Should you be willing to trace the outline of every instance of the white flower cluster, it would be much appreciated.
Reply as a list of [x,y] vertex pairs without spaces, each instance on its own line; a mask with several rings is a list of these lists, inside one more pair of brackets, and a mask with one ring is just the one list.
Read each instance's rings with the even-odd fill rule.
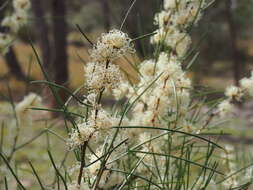
[[118,65],[117,65],[110,63],[108,65],[105,63],[101,63],[91,62],[89,63],[88,63],[85,69],[86,69],[86,81],[88,89],[90,89],[92,91],[97,93],[104,89],[109,90],[115,89],[119,86],[121,81],[123,80],[122,78],[122,74]]
[[[119,184],[123,181],[124,177],[120,174],[108,171],[111,169],[115,168],[116,163],[111,163],[113,164],[106,164],[106,166],[107,170],[105,171],[104,172],[101,178],[99,185],[99,187],[105,189],[109,189],[114,186]],[[103,156],[103,152],[101,152],[101,147],[99,147],[97,152],[95,154],[91,154],[89,157],[89,161],[95,164],[90,165],[87,169],[87,176],[91,182],[95,180],[98,174],[98,172],[101,166],[101,160],[98,160],[99,158]],[[112,160],[110,159],[107,161],[109,162]],[[113,154],[112,157],[113,159]]]
[[[151,42],[161,44],[165,44],[170,47],[172,51],[165,52],[161,52],[157,59],[146,60],[141,63],[139,69],[141,77],[139,83],[133,87],[125,83],[120,85],[119,89],[113,91],[119,95],[125,94],[130,101],[130,103],[134,103],[131,118],[127,121],[129,126],[144,126],[166,128],[180,127],[182,131],[185,131],[198,134],[201,130],[201,127],[187,120],[189,114],[190,92],[192,88],[190,80],[182,68],[181,63],[179,58],[185,54],[191,42],[191,38],[187,33],[187,27],[192,24],[196,24],[200,16],[196,13],[204,6],[198,1],[178,1],[176,8],[172,6],[172,1],[169,7],[168,1],[165,1],[165,10],[156,15],[155,21],[159,27],[155,36],[153,36]],[[166,147],[166,138],[161,138],[157,141],[151,140],[155,135],[160,135],[164,132],[160,130],[153,130],[142,128],[131,128],[124,131],[130,143],[144,143],[141,150],[143,152],[148,152],[162,153]],[[155,165],[153,156],[145,153],[139,153],[136,155],[140,158],[144,157],[137,171],[148,178],[149,169]],[[164,170],[162,163],[166,163],[164,157],[158,156],[155,161],[162,164],[158,166],[160,171]]]
[[249,96],[253,97],[253,71],[251,74],[251,77],[247,78],[246,77],[240,80],[239,82],[239,86],[231,86],[227,87],[225,91],[225,95],[227,98],[227,99],[221,102],[218,106],[218,111],[221,117],[224,117],[230,115],[234,112],[235,108],[235,107],[233,104],[235,101],[240,102],[245,95],[249,95]]
[[[169,123],[182,127],[182,130],[189,131],[195,133],[201,132],[198,127],[185,119],[186,117],[190,99],[191,81],[186,75],[182,68],[179,58],[187,51],[192,39],[186,32],[187,27],[192,23],[195,24],[197,21],[193,17],[197,16],[196,8],[201,4],[191,1],[184,4],[179,3],[179,12],[175,11],[174,8],[167,8],[156,16],[156,22],[159,26],[158,32],[151,41],[155,42],[164,43],[173,49],[172,54],[169,52],[161,52],[157,60],[146,60],[142,62],[139,69],[141,78],[138,84],[134,86],[130,86],[126,81],[118,83],[116,79],[121,79],[116,70],[108,77],[106,73],[111,64],[108,60],[113,60],[117,58],[116,53],[122,56],[122,52],[132,51],[129,45],[130,40],[128,39],[124,42],[117,43],[106,35],[103,35],[99,42],[94,48],[91,53],[92,61],[88,66],[86,76],[89,89],[96,89],[88,99],[92,104],[98,95],[94,95],[101,91],[102,87],[112,90],[116,98],[121,98],[124,94],[130,101],[130,103],[134,103],[132,114],[130,119],[124,118],[125,125],[136,126],[150,126],[164,128],[168,128]],[[166,138],[161,138],[157,141],[150,141],[150,139],[156,135],[162,134],[162,131],[156,130],[134,129],[121,130],[119,134],[119,138],[128,137],[129,144],[140,143],[144,143],[142,147],[141,151],[148,152],[162,153],[164,148],[166,149]],[[152,155],[147,155],[138,152],[137,156],[143,159],[137,170],[140,174],[144,175],[148,178],[147,174],[150,168],[154,167],[154,159]],[[100,167],[100,161],[89,169],[89,173],[95,176]],[[165,157],[157,157],[157,162],[161,164],[159,169],[164,170],[162,166],[165,161]],[[165,41],[163,37],[159,37],[160,30],[164,33],[169,33]],[[121,32],[116,32],[118,36],[126,38]],[[169,23],[170,19],[170,13],[173,18],[173,23]],[[103,44],[104,41],[109,41],[109,44]],[[123,50],[116,48],[122,46]],[[105,78],[113,78],[113,81]],[[104,123],[103,126],[111,126]],[[102,68],[98,63],[103,64]],[[101,81],[98,79],[103,76]],[[97,69],[98,66],[101,70]]]
[[151,42],[155,44],[162,42],[167,46],[171,48],[171,50],[175,53],[180,57],[184,56],[188,49],[191,43],[191,37],[187,34],[187,29],[195,24],[197,24],[202,15],[202,10],[206,4],[204,0],[182,0],[178,1],[174,0],[164,0],[164,10],[159,13],[155,15],[155,24],[159,26],[159,29],[157,29],[156,34],[151,38]]
[[0,27],[6,27],[8,30],[8,32],[2,33],[0,33],[0,53],[5,54],[7,51],[8,53],[8,47],[9,47],[11,42],[14,41],[15,35],[17,33],[21,26],[23,26],[27,21],[27,13],[31,5],[29,0],[14,0],[13,2],[14,12],[10,15],[5,17],[2,21],[0,25]]
[[[183,115],[183,109],[187,108],[190,98],[191,81],[187,78],[182,68],[180,62],[176,59],[171,57],[170,59],[166,53],[161,53],[156,63],[154,60],[145,61],[141,64],[140,71],[143,77],[142,77],[140,82],[135,93],[130,95],[133,100],[137,97],[147,88],[148,88],[147,92],[140,97],[140,101],[136,105],[134,109],[134,119],[133,119],[136,123],[136,125],[153,126],[159,126],[164,125],[163,117],[169,112],[175,112],[179,106],[180,107]],[[154,81],[155,81],[149,88],[148,85]],[[144,107],[143,101],[145,104],[145,110]]]
[[[102,108],[100,101],[104,92],[114,90],[123,84],[124,80],[123,74],[120,69],[119,66],[113,63],[114,60],[129,53],[133,53],[134,51],[130,38],[124,33],[118,30],[113,30],[108,33],[102,35],[96,44],[90,52],[91,60],[86,66],[85,71],[85,75],[88,92],[86,103],[89,103],[92,107],[88,112],[88,118],[87,118],[78,124],[77,128],[73,129],[67,142],[70,149],[74,149],[84,145],[85,142],[89,142],[89,145],[96,149],[97,149],[96,154],[90,154],[89,161],[94,163],[87,168],[87,172],[85,173],[85,177],[92,181],[96,180],[101,164],[101,160],[97,161],[96,160],[103,155],[103,148],[101,145],[110,135],[112,127],[118,125],[119,119]],[[107,189],[119,183],[123,180],[122,176],[108,170],[103,172],[98,186]],[[83,188],[73,183],[73,189],[83,189]],[[114,163],[106,166],[108,168],[114,167]]]
[[[176,169],[177,165],[172,162],[178,159],[168,159],[162,155],[170,148],[175,149],[182,146],[181,134],[174,133],[170,135],[165,135],[165,129],[176,129],[183,133],[188,132],[196,135],[201,133],[209,123],[208,116],[202,118],[198,118],[199,109],[197,104],[193,106],[191,94],[192,86],[191,81],[183,69],[179,58],[185,55],[191,42],[191,38],[188,34],[188,28],[197,23],[202,14],[202,10],[205,5],[205,1],[201,0],[164,0],[164,10],[160,13],[156,15],[155,21],[159,27],[156,35],[152,37],[152,43],[164,44],[171,48],[166,48],[158,55],[156,59],[145,60],[139,65],[140,81],[136,84],[132,85],[124,79],[118,66],[113,64],[114,60],[129,53],[134,52],[131,42],[127,35],[117,30],[113,30],[108,33],[101,36],[97,43],[91,51],[91,62],[87,64],[85,75],[88,89],[88,93],[86,102],[93,107],[88,109],[88,117],[79,124],[72,132],[68,141],[70,148],[74,149],[88,143],[92,150],[86,156],[86,160],[90,163],[94,163],[84,168],[83,176],[85,180],[93,184],[99,180],[97,187],[104,189],[110,189],[121,185],[124,178],[113,170],[120,170],[124,169],[125,161],[129,159],[127,164],[134,162],[139,159],[138,167],[133,171],[146,179],[150,179],[154,176],[159,176],[162,180],[172,175],[172,178],[178,174]],[[251,94],[253,77],[240,80],[241,87],[230,86],[225,92],[227,99],[218,106],[219,113],[224,116],[230,113],[233,108],[232,100],[240,101],[245,93]],[[120,119],[123,110],[118,110],[112,113],[103,109],[101,102],[101,98],[104,92],[109,90],[117,99],[123,96],[127,97],[131,108],[130,112]],[[127,138],[127,143],[122,144],[122,147],[109,153],[109,156],[105,155],[109,149],[107,149],[110,142],[113,148]],[[138,147],[138,151],[132,153],[134,158],[126,156],[136,145]],[[167,173],[165,166],[170,161],[170,170],[175,169],[175,173],[171,172]],[[143,180],[135,179],[137,186],[145,185]],[[114,133],[113,127],[119,128],[114,139],[113,135]],[[83,189],[83,188],[73,183],[73,189]],[[169,146],[169,138],[177,139]],[[210,186],[215,187],[215,183],[213,180]],[[195,138],[189,137],[190,143]],[[150,189],[157,189],[152,185]],[[203,184],[196,185],[200,188]],[[179,154],[176,150],[174,154]],[[102,160],[106,160],[105,164]],[[92,189],[96,189],[93,185]]]
[[227,116],[229,116],[234,113],[235,109],[235,107],[229,100],[225,100],[221,102],[218,106],[218,112],[221,117],[224,118]]
[[96,142],[100,140],[103,135],[108,134],[108,133],[113,125],[114,126],[118,120],[115,118],[109,115],[110,114],[101,108],[94,110],[92,110],[89,117],[86,121],[82,121],[79,125],[78,123],[77,129],[72,129],[72,132],[70,133],[70,137],[68,140],[67,144],[70,149],[74,149],[82,145],[91,139]]
[[[238,169],[236,163],[235,164],[236,160],[235,150],[234,147],[232,145],[226,144],[225,147],[226,152],[221,154],[221,156],[223,159],[224,165],[225,163],[228,167],[229,171],[228,176],[235,173]],[[222,184],[226,189],[232,189],[230,188],[235,187],[239,186],[239,181],[237,180],[235,175],[233,175],[233,176],[224,181]]]
[[240,87],[242,90],[243,91],[249,95],[249,96],[253,97],[253,70],[251,73],[251,77],[249,78],[244,78],[240,80]]
[[112,90],[118,88],[120,84],[123,80],[122,72],[120,70],[119,66],[111,63],[116,59],[125,55],[129,53],[134,53],[135,51],[131,42],[131,39],[124,33],[118,30],[114,29],[108,33],[102,34],[98,41],[90,52],[91,60],[86,67],[86,76],[85,74],[88,89],[96,93],[106,90]]
[[111,90],[115,89],[119,86],[122,81],[122,74],[119,68],[119,66],[112,63],[114,59],[123,56],[128,53],[132,53],[134,52],[133,48],[131,44],[131,39],[124,33],[118,30],[113,30],[108,33],[104,34],[99,38],[97,43],[91,51],[91,62],[88,63],[86,67],[86,72],[85,76],[88,90],[89,90],[86,101],[90,103],[93,107],[90,113],[88,120],[82,124],[78,125],[78,129],[74,129],[71,135],[69,143],[71,147],[75,147],[81,145],[85,142],[89,140],[93,135],[99,131],[105,131],[110,129],[114,120],[107,112],[100,107],[100,102],[98,102],[102,95],[105,90]]
[[21,124],[25,122],[26,124],[29,120],[30,123],[32,121],[32,117],[37,113],[33,111],[32,112],[30,108],[35,107],[41,107],[42,103],[42,98],[38,95],[34,93],[31,93],[24,97],[24,99],[15,106],[15,110],[17,117],[18,120],[20,124]]
[[90,52],[90,54],[92,62],[99,63],[105,63],[108,61],[112,61],[128,53],[133,53],[135,52],[130,38],[129,39],[128,35],[118,30],[114,29],[115,30],[112,30],[107,33],[102,34],[100,38],[98,39],[97,43]]

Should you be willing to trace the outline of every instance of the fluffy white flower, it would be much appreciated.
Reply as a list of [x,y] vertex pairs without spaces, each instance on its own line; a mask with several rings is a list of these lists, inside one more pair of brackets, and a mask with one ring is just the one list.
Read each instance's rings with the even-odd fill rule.
[[140,73],[145,77],[147,77],[154,76],[155,72],[155,68],[156,62],[155,64],[154,60],[147,60],[142,63],[141,64],[140,69]]
[[8,47],[15,37],[14,35],[17,33],[21,26],[22,26],[26,23],[27,19],[27,12],[30,7],[30,1],[28,0],[14,0],[13,2],[14,12],[10,15],[9,15],[2,19],[1,24],[1,26],[6,27],[8,27],[9,31],[8,33],[4,34],[0,33],[0,53],[4,55],[4,54],[8,52]]
[[68,168],[68,172],[70,176],[74,174],[75,173],[80,170],[81,162],[76,162],[75,164]]
[[98,92],[105,88],[106,90],[110,90],[114,89],[118,87],[122,80],[122,74],[120,70],[118,65],[113,64],[109,63],[107,66],[106,63],[99,63],[91,62],[87,64],[86,71],[86,79],[87,85],[89,90],[93,91]]
[[170,34],[170,33],[169,31],[164,29],[165,28],[159,28],[154,32],[156,32],[155,35],[152,36],[150,41],[152,44],[156,44],[160,42],[164,42],[168,40],[165,39],[167,39]]
[[70,132],[70,137],[67,141],[67,145],[70,150],[74,149],[79,146],[81,146],[84,142],[81,137],[78,131],[79,130],[74,129],[73,129],[71,134]]
[[109,115],[109,113],[105,111],[105,110],[101,108],[102,109],[97,110],[93,110],[89,119],[89,124],[98,130],[108,130],[112,127],[115,122],[115,118]]
[[13,24],[16,23],[17,23],[17,26],[10,27],[15,31],[15,27],[17,27],[16,31],[22,26],[25,24],[26,24],[27,20],[27,16],[28,16],[26,12],[16,12],[16,13],[12,15]]
[[178,30],[168,30],[163,28],[159,28],[156,32],[157,32],[151,39],[151,43],[162,43],[169,47],[173,50],[173,52],[177,54],[177,56],[182,57],[187,51],[188,50],[191,43],[191,39],[189,35],[185,33]]
[[[184,56],[187,52],[188,51],[192,41],[191,42],[191,37],[189,35],[183,34],[184,36],[177,42],[176,49],[177,55],[180,57]],[[183,33],[179,34],[182,35],[182,34]]]
[[1,23],[1,25],[5,27],[9,27],[11,31],[15,33],[17,32],[19,28],[19,24],[18,21],[14,15],[10,15],[12,16],[8,16],[3,19]]
[[29,0],[14,0],[13,2],[13,6],[16,11],[18,12],[23,11],[27,11],[30,7],[31,5]]
[[42,100],[40,96],[34,93],[31,93],[26,96],[25,96],[23,100],[17,104],[15,109],[18,116],[19,115],[24,114],[28,112],[29,108],[33,107],[37,107],[41,106],[41,104]]
[[127,81],[124,81],[120,83],[118,87],[113,89],[113,96],[118,100],[124,97],[125,96],[130,96],[134,93],[133,89]]
[[181,76],[182,72],[181,64],[179,62],[175,62],[169,61],[164,69],[164,71],[162,75],[159,79],[160,80],[164,82],[170,80],[176,81],[179,76]]
[[10,16],[6,17],[2,20],[1,25],[5,27],[9,27],[11,31],[11,33],[0,33],[0,53],[3,54],[7,53],[8,52],[8,48],[11,44],[11,42],[15,40],[14,39],[13,33],[15,33],[19,30],[20,26],[21,26],[26,22],[27,16],[25,12],[21,12],[23,13],[16,13]]
[[117,58],[118,58],[128,53],[133,53],[134,51],[133,44],[132,46],[131,40],[128,36],[128,35],[118,30],[114,29],[114,30],[109,31],[109,33],[105,33],[99,38],[97,43],[90,52],[90,55],[93,62],[106,62],[110,61],[110,62]]
[[95,128],[92,126],[87,125],[86,123],[83,123],[78,125],[78,131],[79,129],[80,136],[83,142],[88,141],[92,136],[95,131]]
[[164,0],[164,8],[167,9],[172,9],[176,8],[176,2],[178,1],[174,0]]
[[156,14],[155,17],[155,21],[154,21],[156,25],[157,25],[161,28],[162,28],[170,24],[171,13],[167,11],[161,11],[161,12]]
[[96,103],[97,95],[96,93],[91,93],[87,95],[87,101],[93,105],[97,104]]
[[229,115],[234,112],[234,108],[235,109],[233,104],[231,104],[229,100],[225,100],[221,102],[218,106],[218,112],[221,117],[224,117]]
[[92,177],[96,177],[96,176],[101,164],[101,160],[97,160],[102,156],[102,152],[101,150],[97,150],[96,153],[97,154],[90,154],[89,159],[90,163],[94,163],[87,168],[89,172],[89,173]]
[[244,78],[240,80],[240,84],[241,88],[247,92],[249,92],[247,93],[251,96],[253,96],[253,73],[252,71],[252,76],[249,78]]
[[240,101],[243,95],[242,90],[238,87],[234,86],[231,86],[227,87],[225,91],[225,95],[231,100],[236,99],[234,100]]

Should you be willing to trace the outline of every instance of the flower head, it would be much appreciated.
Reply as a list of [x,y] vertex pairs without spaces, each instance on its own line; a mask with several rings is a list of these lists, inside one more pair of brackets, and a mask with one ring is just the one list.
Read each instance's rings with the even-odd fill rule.
[[22,11],[26,11],[30,8],[31,4],[29,0],[14,0],[13,2],[13,6],[16,11],[18,12]]
[[230,86],[226,88],[225,95],[231,100],[235,100],[240,101],[243,95],[242,90],[238,87],[234,86]]
[[218,106],[218,112],[221,117],[223,117],[231,115],[231,113],[233,113],[235,108],[233,104],[231,104],[229,100],[225,100],[221,102]]
[[30,93],[29,95],[25,96],[23,100],[17,104],[15,110],[16,108],[17,115],[19,115],[27,113],[30,107],[33,107],[40,106],[42,101],[41,97],[34,93]]
[[115,59],[120,57],[128,53],[133,53],[134,51],[133,44],[132,46],[131,40],[128,36],[128,35],[118,30],[114,29],[109,32],[110,33],[105,33],[99,38],[97,43],[90,52],[91,56],[91,60],[98,63],[112,61]]
[[111,63],[107,65],[108,64],[104,63],[91,62],[87,64],[86,71],[86,80],[88,88],[91,91],[99,92],[100,91],[103,89],[110,90],[117,88],[122,80],[122,74],[120,70],[118,65],[112,64]]
[[244,78],[240,80],[240,84],[241,88],[247,92],[250,96],[253,96],[253,71],[250,78]]

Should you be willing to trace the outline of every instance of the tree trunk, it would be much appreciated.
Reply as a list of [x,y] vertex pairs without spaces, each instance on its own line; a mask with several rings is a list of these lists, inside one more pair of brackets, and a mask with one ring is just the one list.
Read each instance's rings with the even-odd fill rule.
[[[66,9],[65,0],[54,0],[52,1],[52,5],[53,29],[54,49],[54,51],[55,55],[53,63],[54,70],[55,74],[54,78],[56,84],[65,85],[67,85],[68,77],[68,66],[67,45],[67,24],[65,19],[66,13]],[[60,91],[60,95],[62,99],[63,103],[65,101],[67,97],[65,93],[62,91]]]
[[50,43],[49,36],[49,28],[47,23],[45,19],[45,11],[42,0],[32,0],[32,7],[35,17],[36,34],[37,40],[41,50],[42,57],[42,61],[45,68],[48,74],[52,77],[52,59]]
[[110,0],[100,0],[103,12],[104,20],[104,27],[107,32],[109,31],[111,26],[110,17],[110,10],[109,3],[108,1]]
[[[14,49],[10,46],[9,51],[5,54],[4,58],[10,72],[12,74],[18,79],[24,80],[26,79],[25,75],[22,71],[15,53]],[[0,23],[4,17],[5,13],[5,11],[4,10],[0,10]],[[0,32],[4,32],[2,33],[8,32],[8,28],[0,27]],[[5,0],[0,0],[0,8],[5,2]]]
[[4,57],[7,65],[11,74],[13,74],[17,79],[22,80],[26,80],[26,77],[22,71],[13,48],[10,45],[9,50]]
[[230,0],[226,0],[225,3],[225,10],[227,22],[229,28],[230,44],[231,52],[231,56],[233,60],[233,71],[234,82],[238,87],[241,74],[241,69],[239,51],[237,45],[237,43],[238,39],[236,26],[233,18],[232,1]]

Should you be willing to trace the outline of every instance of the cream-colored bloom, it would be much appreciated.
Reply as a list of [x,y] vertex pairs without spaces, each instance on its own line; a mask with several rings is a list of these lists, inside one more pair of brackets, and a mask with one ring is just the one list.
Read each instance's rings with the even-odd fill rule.
[[13,6],[16,11],[18,12],[22,11],[26,11],[30,8],[31,4],[29,0],[14,0],[13,2]]
[[84,142],[81,137],[78,131],[79,130],[73,129],[71,133],[70,134],[69,133],[70,137],[67,141],[67,145],[70,150],[77,148],[77,147],[82,145]]
[[177,0],[164,0],[164,8],[167,9],[172,9],[176,8],[176,6]]
[[[17,23],[18,25],[18,29],[25,24],[26,24],[28,15],[27,14],[26,12],[16,12],[16,13],[12,15],[13,23]],[[16,26],[12,27],[15,28],[15,27]]]
[[15,36],[18,31],[22,25],[23,26],[27,21],[27,12],[30,7],[30,1],[28,0],[14,0],[13,3],[14,11],[12,14],[8,15],[2,19],[1,24],[0,26],[7,27],[8,27],[9,31],[10,32],[3,34],[4,33],[0,33],[0,54],[4,54],[3,55],[8,52],[9,48],[8,47],[12,41],[14,41]]
[[17,20],[14,15],[10,15],[12,16],[7,16],[2,20],[1,25],[5,27],[9,27],[11,31],[15,33],[17,32],[19,28],[19,24]]
[[154,21],[156,25],[157,25],[161,28],[162,28],[170,24],[171,20],[170,19],[171,17],[171,13],[167,11],[161,11],[161,12],[156,14],[155,17],[155,21]]
[[92,104],[92,105],[96,105],[97,94],[95,93],[91,93],[87,95],[87,98],[88,102]]
[[225,100],[221,102],[218,106],[218,112],[221,117],[229,116],[230,115],[233,113],[235,109],[233,104],[231,104],[229,100]]
[[225,95],[231,100],[236,99],[234,100],[240,101],[243,95],[242,90],[238,87],[234,86],[231,86],[227,87],[225,91]]
[[189,49],[190,46],[192,42],[190,36],[185,34],[184,35],[177,43],[176,47],[176,51],[178,56],[181,57],[185,55]]
[[33,107],[37,107],[41,106],[42,100],[40,96],[34,93],[31,93],[26,96],[25,96],[23,100],[17,104],[15,109],[17,114],[18,115],[22,115],[28,112],[29,110],[29,108]]
[[114,123],[115,119],[116,118],[111,117],[108,112],[101,108],[102,109],[96,110],[92,110],[91,115],[89,119],[89,124],[95,128],[95,129],[100,130],[110,130]]
[[87,125],[85,122],[83,123],[78,125],[78,129],[80,134],[80,136],[83,142],[88,141],[92,136],[95,131],[95,128],[92,126]]
[[113,96],[118,100],[126,96],[130,97],[134,92],[134,91],[130,84],[126,81],[122,81],[117,88],[114,88],[112,92],[113,92]]
[[115,89],[119,86],[122,81],[122,74],[120,70],[118,65],[112,64],[111,63],[107,65],[106,63],[99,63],[91,62],[87,64],[87,65],[85,73],[86,73],[86,79],[87,85],[89,90],[93,91],[98,92],[105,88],[107,90],[111,90]]
[[102,150],[98,150],[97,149],[96,154],[90,154],[89,159],[90,163],[94,163],[87,168],[89,172],[89,173],[92,177],[96,177],[96,176],[101,164],[101,160],[97,160],[102,156]]
[[99,62],[97,63],[106,62],[110,62],[117,58],[118,58],[128,53],[133,53],[134,51],[133,44],[131,43],[131,39],[128,36],[128,35],[118,30],[114,29],[114,30],[109,31],[109,33],[105,33],[101,35],[102,36],[98,39],[97,43],[90,52],[90,55],[93,62]]
[[140,70],[141,74],[145,77],[147,77],[154,76],[155,72],[155,67],[156,63],[152,60],[148,60],[144,61],[142,64],[141,62]]
[[240,84],[241,88],[247,92],[250,96],[253,96],[253,71],[250,78],[244,78],[240,80]]

